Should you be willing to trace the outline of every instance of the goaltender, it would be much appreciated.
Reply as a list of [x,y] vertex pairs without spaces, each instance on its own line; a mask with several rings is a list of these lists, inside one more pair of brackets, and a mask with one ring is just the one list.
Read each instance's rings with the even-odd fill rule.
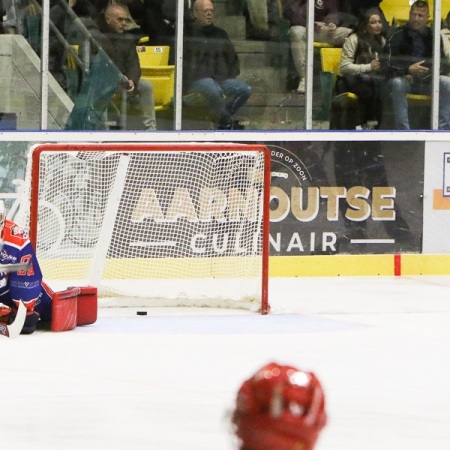
[[[30,334],[34,332],[39,321],[50,321],[51,315],[52,292],[42,280],[42,273],[33,248],[26,232],[15,223],[6,219],[5,204],[0,200],[0,323],[10,325],[14,320],[20,300],[22,301],[27,310],[25,322],[21,334]],[[21,270],[9,272],[3,271],[1,265],[16,264],[18,263],[30,264],[25,270]]]

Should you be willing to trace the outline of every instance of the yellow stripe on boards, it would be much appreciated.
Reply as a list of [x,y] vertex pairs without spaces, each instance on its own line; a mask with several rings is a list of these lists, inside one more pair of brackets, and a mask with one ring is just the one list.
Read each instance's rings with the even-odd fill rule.
[[[396,255],[390,254],[384,255],[334,255],[300,256],[287,256],[271,257],[269,263],[269,277],[277,277],[350,276],[394,276],[396,272]],[[400,259],[401,267],[399,275],[450,275],[450,255],[442,255],[402,254],[397,256],[397,260]]]

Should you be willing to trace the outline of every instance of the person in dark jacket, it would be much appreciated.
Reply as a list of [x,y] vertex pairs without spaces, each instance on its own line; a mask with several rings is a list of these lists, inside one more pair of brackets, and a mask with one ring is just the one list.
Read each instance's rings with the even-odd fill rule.
[[234,47],[225,30],[215,26],[213,22],[213,3],[209,0],[196,0],[192,7],[194,21],[192,25],[186,29],[184,47],[183,78],[183,86],[185,93],[200,93],[206,98],[211,109],[217,117],[218,129],[230,129],[234,128],[233,115],[244,105],[251,95],[252,91],[250,86],[245,82],[236,78],[240,73],[239,59]]
[[[59,0],[50,8],[50,20],[57,29],[70,45],[78,45],[85,40],[85,36],[80,30],[79,25],[73,18],[74,14],[69,14],[70,10],[78,17],[80,21],[89,31],[96,27],[96,22],[98,14],[97,10],[90,0]],[[49,39],[49,70],[61,86],[67,91],[67,87],[65,69],[67,58],[67,53],[62,42],[51,28]]]
[[387,34],[389,32],[390,28],[389,24],[383,12],[381,2],[382,4],[383,0],[342,0],[338,3],[340,3],[339,11],[343,10],[359,19],[363,18],[366,14],[368,10],[377,9],[382,21],[383,27],[383,33]]
[[[132,4],[140,3],[143,9],[139,23],[143,35],[149,37],[150,46],[170,46],[168,65],[175,65],[176,32],[177,22],[177,0],[137,0]],[[184,0],[184,23],[188,24],[192,22],[191,12],[189,6],[191,0]],[[135,19],[136,15],[130,4],[130,11]]]
[[119,4],[108,4],[100,21],[99,26],[99,30],[92,31],[92,34],[97,41],[122,74],[126,77],[126,81],[123,87],[132,96],[137,94],[137,98],[142,111],[142,120],[144,128],[150,131],[156,129],[155,110],[154,104],[153,87],[151,83],[147,80],[141,79],[141,71],[138,54],[136,48],[135,36],[125,31],[129,18],[128,10],[123,6]]
[[[408,23],[394,31],[390,36],[385,47],[387,63],[387,73],[390,78],[389,85],[395,119],[395,129],[410,129],[408,110],[407,93],[431,95],[432,87],[433,59],[433,36],[431,28],[426,25],[429,18],[429,7],[427,2],[419,0],[411,5]],[[439,129],[450,129],[450,77],[440,74],[439,81]],[[444,63],[445,54],[441,55]]]

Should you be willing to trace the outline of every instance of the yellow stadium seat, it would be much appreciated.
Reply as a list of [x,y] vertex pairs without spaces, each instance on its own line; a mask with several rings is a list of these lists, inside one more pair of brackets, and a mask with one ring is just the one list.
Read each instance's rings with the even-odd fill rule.
[[79,45],[71,45],[71,51],[67,50],[67,68],[71,70],[73,70],[77,69],[78,65],[77,64],[76,57],[78,54]]
[[155,110],[160,111],[168,108],[171,103],[174,91],[174,86],[175,76],[174,78],[175,69],[175,65],[168,65],[170,47],[166,46],[136,46],[141,68],[141,78],[150,81],[153,85],[155,104]]
[[[409,0],[383,0],[380,6],[388,22],[393,26],[401,26],[406,24],[409,18],[410,4]],[[445,19],[450,9],[450,0],[441,0],[441,20]],[[429,0],[427,1],[430,11],[430,19],[428,24],[431,25],[433,20],[434,12],[434,7],[433,0]]]
[[380,6],[388,22],[392,26],[400,26],[404,25],[408,21],[410,8],[409,0],[384,0]]
[[337,76],[339,72],[340,59],[342,50],[341,48],[321,48],[320,51],[321,65],[320,80],[322,99],[322,109],[320,113],[320,118],[324,120],[329,120],[331,116],[331,112],[333,107],[345,108],[353,105],[357,105],[357,97],[354,93],[346,92],[338,95],[334,95],[334,90]]
[[442,20],[445,20],[447,16],[450,11],[450,0],[442,0],[441,5],[441,16]]
[[313,42],[313,47],[317,49],[326,48],[332,48],[333,46],[334,45],[324,42],[315,42],[317,41]]
[[138,54],[141,67],[144,66],[155,66],[168,65],[169,56],[170,50],[170,46],[137,46],[136,49]]
[[81,81],[79,72],[80,68],[80,61],[78,57],[79,45],[71,45],[67,51],[66,58],[65,77],[66,75],[66,85],[67,93],[72,100],[74,100],[78,94],[79,89]]

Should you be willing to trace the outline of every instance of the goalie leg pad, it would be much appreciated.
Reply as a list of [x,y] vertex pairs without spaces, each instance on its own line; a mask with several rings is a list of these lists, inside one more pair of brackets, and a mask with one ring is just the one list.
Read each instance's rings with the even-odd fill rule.
[[96,322],[98,306],[97,297],[97,288],[88,286],[86,287],[69,287],[67,290],[53,293],[51,331],[66,331],[74,329],[77,326],[88,325]]
[[87,287],[80,287],[80,292],[78,296],[77,305],[77,326],[87,325],[95,323],[97,319],[98,306],[97,287],[85,286]]
[[52,308],[51,331],[66,331],[74,329],[77,324],[77,299],[79,292],[79,288],[71,288],[64,291],[53,293]]

